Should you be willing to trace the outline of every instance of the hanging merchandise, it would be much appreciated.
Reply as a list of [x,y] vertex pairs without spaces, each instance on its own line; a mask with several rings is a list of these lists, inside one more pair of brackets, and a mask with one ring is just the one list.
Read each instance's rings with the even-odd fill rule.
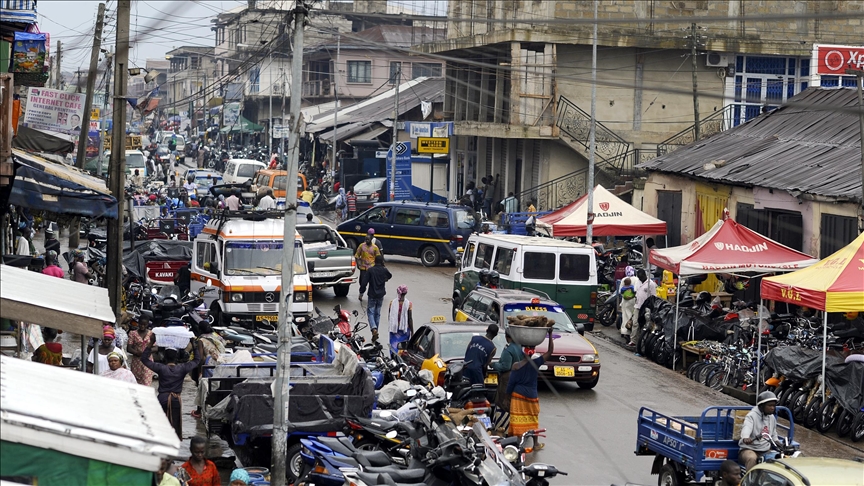
[[39,33],[15,32],[9,72],[20,74],[42,74],[45,69],[47,34]]

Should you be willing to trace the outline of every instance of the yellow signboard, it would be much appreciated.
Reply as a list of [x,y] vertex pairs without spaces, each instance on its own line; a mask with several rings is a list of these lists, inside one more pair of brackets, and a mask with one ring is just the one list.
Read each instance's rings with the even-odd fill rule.
[[442,138],[418,137],[418,153],[448,154],[450,150],[450,142],[449,138]]
[[96,108],[92,108],[91,111],[90,119],[93,120],[99,120],[100,118],[100,109]]

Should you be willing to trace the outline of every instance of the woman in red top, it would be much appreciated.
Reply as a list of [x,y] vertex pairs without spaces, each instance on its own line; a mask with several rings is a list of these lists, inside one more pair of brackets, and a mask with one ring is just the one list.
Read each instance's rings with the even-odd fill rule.
[[181,467],[177,474],[178,479],[185,481],[188,486],[221,486],[221,481],[219,473],[215,464],[204,457],[205,451],[206,441],[203,437],[198,436],[191,438],[190,447],[191,457]]
[[348,192],[346,196],[347,204],[347,210],[348,212],[347,217],[352,218],[356,215],[357,209],[356,207],[357,197],[354,191],[354,187],[351,187]]

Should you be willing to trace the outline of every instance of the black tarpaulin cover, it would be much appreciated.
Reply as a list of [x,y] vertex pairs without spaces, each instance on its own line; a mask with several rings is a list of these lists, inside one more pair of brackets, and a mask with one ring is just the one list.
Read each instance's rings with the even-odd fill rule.
[[[852,410],[859,410],[864,404],[864,363],[860,362],[844,363],[844,359],[839,353],[829,350],[826,356],[826,385],[831,392],[845,408]],[[765,364],[777,373],[783,375],[792,380],[801,381],[821,376],[822,358],[822,351],[808,349],[797,346],[785,346],[771,349],[765,357]]]
[[[374,385],[367,369],[363,367],[357,367],[356,373],[341,383],[310,383],[296,382],[292,379],[289,402],[289,431],[301,430],[322,432],[343,430],[345,416],[369,417],[371,413],[375,398]],[[271,380],[250,380],[234,385],[232,393],[234,416],[232,431],[234,435],[247,434],[252,438],[272,433],[273,405],[273,398],[270,390]]]
[[[123,265],[126,267],[127,272],[138,278],[145,278],[147,273],[146,267],[146,263],[152,261],[191,261],[193,251],[192,246],[193,242],[188,241],[170,240],[145,240],[147,241],[135,242],[136,251],[130,251],[129,247],[124,247]],[[127,240],[124,244],[131,244]]]
[[19,126],[17,134],[12,141],[12,147],[33,152],[38,152],[65,155],[75,150],[75,144],[70,141],[39,130],[23,126]]

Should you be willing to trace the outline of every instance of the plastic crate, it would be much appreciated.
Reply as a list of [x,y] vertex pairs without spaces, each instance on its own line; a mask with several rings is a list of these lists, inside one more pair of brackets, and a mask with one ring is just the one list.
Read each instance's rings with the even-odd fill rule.
[[192,223],[188,225],[189,240],[196,238],[203,230],[205,225],[200,223]]

